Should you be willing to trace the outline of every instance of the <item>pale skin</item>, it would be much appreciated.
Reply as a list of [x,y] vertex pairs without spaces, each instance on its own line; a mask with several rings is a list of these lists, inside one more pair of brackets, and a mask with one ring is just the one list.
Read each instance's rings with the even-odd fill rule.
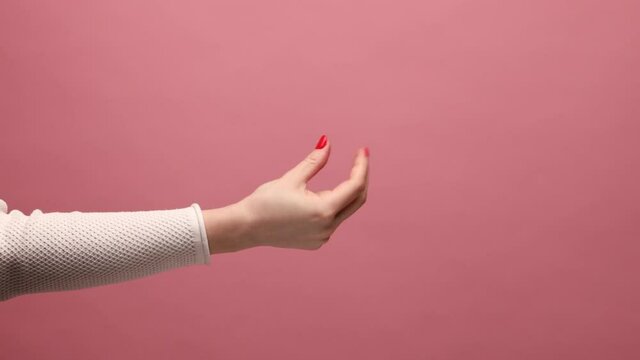
[[331,145],[328,139],[326,145],[320,149],[314,149],[299,163],[280,177],[262,184],[252,193],[239,201],[224,207],[202,210],[211,254],[228,253],[259,246],[312,250],[318,249],[327,243],[340,224],[355,213],[366,202],[368,185],[369,157],[367,148],[358,149],[349,178],[340,183],[333,189],[315,192],[308,189],[307,182],[321,170],[327,162],[330,154]]

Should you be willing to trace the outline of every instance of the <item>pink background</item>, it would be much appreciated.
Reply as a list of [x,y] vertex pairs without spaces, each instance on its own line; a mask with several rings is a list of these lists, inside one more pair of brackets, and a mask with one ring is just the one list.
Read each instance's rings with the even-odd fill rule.
[[0,197],[20,211],[114,211],[187,207],[192,201],[213,208],[234,202],[298,163],[326,132],[333,146],[330,162],[309,184],[313,190],[329,189],[347,177],[358,146],[371,148],[371,177],[367,204],[339,228],[328,245],[316,252],[261,248],[212,257],[212,265],[187,267],[124,283],[74,291],[23,296],[0,304],[0,359],[640,359],[640,69],[640,3],[636,1],[358,0],[280,1],[3,1],[0,9]]

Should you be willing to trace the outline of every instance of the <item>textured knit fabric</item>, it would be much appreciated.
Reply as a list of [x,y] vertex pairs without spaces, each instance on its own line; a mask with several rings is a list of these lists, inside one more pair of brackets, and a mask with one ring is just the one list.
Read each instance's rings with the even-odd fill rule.
[[28,216],[17,210],[8,211],[6,203],[0,199],[0,301],[30,293],[70,290],[114,283],[142,277],[174,268],[197,264],[210,265],[209,248],[202,213],[198,203],[182,209],[118,212],[56,212],[44,213],[40,210],[35,210]]

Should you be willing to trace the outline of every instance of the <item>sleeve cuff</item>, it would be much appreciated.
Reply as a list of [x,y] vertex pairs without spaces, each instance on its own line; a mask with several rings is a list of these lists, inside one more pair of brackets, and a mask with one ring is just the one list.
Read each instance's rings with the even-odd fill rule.
[[196,263],[199,264],[210,265],[210,252],[208,239],[204,222],[204,218],[200,207],[198,203],[194,203],[190,206],[194,209],[197,221],[194,225],[194,231],[195,235],[194,239],[196,252]]

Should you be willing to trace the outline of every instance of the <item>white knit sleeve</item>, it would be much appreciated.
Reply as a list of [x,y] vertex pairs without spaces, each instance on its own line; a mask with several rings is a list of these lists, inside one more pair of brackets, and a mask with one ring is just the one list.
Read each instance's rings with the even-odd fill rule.
[[0,302],[22,294],[42,292],[70,290],[109,284],[142,277],[174,268],[197,264],[210,265],[209,248],[202,213],[198,204],[179,209],[117,212],[57,212],[45,213],[36,209],[28,216],[17,210],[7,213],[6,204],[0,200]]

